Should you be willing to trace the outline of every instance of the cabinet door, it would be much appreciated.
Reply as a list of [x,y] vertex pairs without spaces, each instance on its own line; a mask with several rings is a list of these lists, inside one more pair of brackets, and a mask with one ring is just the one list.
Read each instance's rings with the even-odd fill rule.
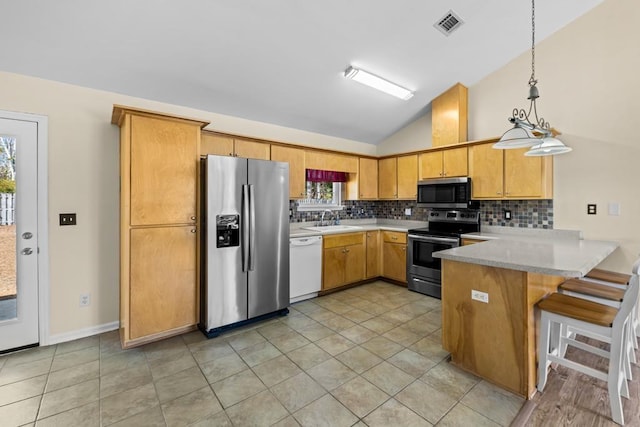
[[401,156],[397,158],[397,195],[398,199],[417,199],[418,167],[418,155],[411,155],[409,156]]
[[130,171],[131,175],[130,220],[132,226],[143,225],[188,224],[196,221],[197,168],[198,162],[198,148],[201,129],[196,125],[161,119],[134,115],[131,119],[131,158]]
[[202,155],[218,155],[233,156],[234,146],[234,141],[232,137],[230,137],[203,132],[200,153]]
[[358,182],[359,190],[358,199],[378,199],[378,162],[376,159],[360,158],[359,163]]
[[448,177],[468,176],[468,151],[467,147],[443,150],[443,176]]
[[469,175],[472,179],[472,198],[499,199],[503,197],[503,151],[506,150],[492,149],[492,143],[487,144],[482,144],[469,147]]
[[548,192],[552,187],[551,182],[551,178],[547,173],[547,166],[551,171],[552,165],[548,166],[552,161],[552,157],[527,157],[523,155],[529,148],[519,149],[505,150],[504,181],[505,197],[512,198],[550,198],[553,196]]
[[467,140],[467,130],[468,92],[467,88],[459,83],[432,100],[432,147],[459,143]]
[[234,151],[236,156],[244,158],[264,160],[270,160],[270,144],[266,143],[259,142],[241,139],[234,139]]
[[433,151],[429,152],[420,154],[420,179],[429,179],[438,178],[442,177],[443,159],[443,155],[442,151]]
[[344,285],[345,283],[346,256],[345,247],[333,247],[323,249],[323,266],[322,289],[324,290],[333,288]]
[[378,160],[378,169],[379,173],[378,178],[379,182],[378,187],[379,199],[397,199],[397,158],[389,158]]
[[392,279],[402,282],[406,282],[406,244],[402,243],[395,243],[383,242],[383,276]]
[[130,260],[130,335],[127,339],[134,339],[191,325],[195,325],[197,321],[196,302],[197,289],[196,270],[196,235],[194,226],[139,228],[130,230],[131,255]]
[[380,260],[380,233],[378,230],[366,232],[366,278],[376,277],[380,275],[379,258]]
[[304,198],[305,194],[306,173],[305,168],[305,153],[303,149],[274,145],[271,148],[271,160],[275,161],[286,162],[289,164],[289,195],[290,199]]
[[346,257],[345,280],[345,284],[354,283],[362,280],[365,278],[366,270],[366,248],[364,242],[359,244],[345,247]]

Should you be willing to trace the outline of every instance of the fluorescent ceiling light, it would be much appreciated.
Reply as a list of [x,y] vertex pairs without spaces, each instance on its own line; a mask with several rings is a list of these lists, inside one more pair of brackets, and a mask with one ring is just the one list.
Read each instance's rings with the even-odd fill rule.
[[344,77],[353,80],[404,100],[410,99],[414,94],[413,92],[403,87],[377,76],[363,70],[349,66],[344,73]]

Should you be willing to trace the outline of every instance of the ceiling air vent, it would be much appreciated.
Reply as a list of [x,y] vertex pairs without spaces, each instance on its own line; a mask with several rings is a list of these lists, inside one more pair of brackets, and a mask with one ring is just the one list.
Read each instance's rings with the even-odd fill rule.
[[433,26],[445,35],[448,36],[454,31],[460,27],[464,22],[456,13],[450,10],[439,20]]

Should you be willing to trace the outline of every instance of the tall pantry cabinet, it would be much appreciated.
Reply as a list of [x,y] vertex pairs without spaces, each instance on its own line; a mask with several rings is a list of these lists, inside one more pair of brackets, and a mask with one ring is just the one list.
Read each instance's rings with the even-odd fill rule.
[[120,126],[120,333],[123,349],[136,346],[194,329],[197,323],[198,303],[197,252],[199,220],[198,213],[198,176],[201,129],[209,123],[115,105],[111,122]]

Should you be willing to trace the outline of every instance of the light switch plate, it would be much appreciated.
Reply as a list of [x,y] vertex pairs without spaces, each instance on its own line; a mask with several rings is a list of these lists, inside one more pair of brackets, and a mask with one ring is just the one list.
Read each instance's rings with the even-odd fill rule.
[[412,212],[412,209],[410,208],[405,208],[405,216],[411,216]]
[[611,216],[619,216],[620,214],[620,206],[618,202],[609,202],[608,207],[608,214]]

